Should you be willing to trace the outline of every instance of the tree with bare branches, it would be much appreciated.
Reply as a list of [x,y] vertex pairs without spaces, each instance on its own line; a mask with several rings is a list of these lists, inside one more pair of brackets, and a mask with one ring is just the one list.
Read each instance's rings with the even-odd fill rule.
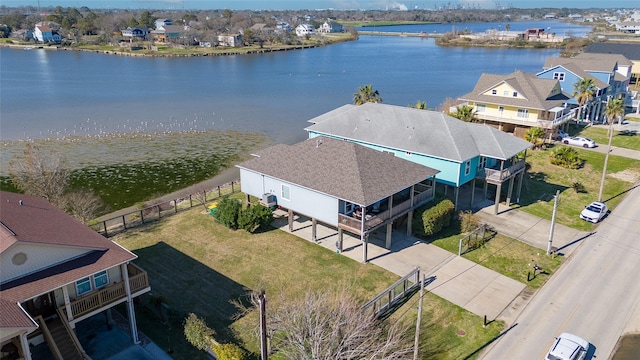
[[64,195],[70,180],[71,171],[66,162],[60,154],[52,151],[47,152],[35,144],[27,143],[26,147],[21,156],[9,162],[9,171],[10,177],[15,187],[27,194],[42,197],[46,199],[51,203],[60,208],[64,208]]
[[361,304],[346,290],[331,292],[310,291],[301,299],[293,302],[282,292],[279,301],[270,302],[280,305],[271,306],[267,313],[267,325],[271,336],[273,348],[286,359],[332,360],[337,359],[407,359],[413,352],[413,343],[407,326],[398,322],[393,324],[376,318],[372,313],[361,310]]
[[101,198],[92,191],[84,189],[68,192],[63,196],[64,210],[78,220],[87,225],[89,221],[95,218],[98,213],[105,208],[105,204]]

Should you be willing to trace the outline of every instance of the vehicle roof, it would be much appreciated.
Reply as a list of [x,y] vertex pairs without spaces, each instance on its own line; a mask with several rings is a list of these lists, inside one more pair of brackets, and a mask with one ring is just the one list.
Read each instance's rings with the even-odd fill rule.
[[552,355],[557,357],[561,359],[572,359],[573,354],[580,350],[580,348],[588,349],[589,343],[585,340],[575,335],[567,333],[562,333],[558,338],[551,350],[548,352]]

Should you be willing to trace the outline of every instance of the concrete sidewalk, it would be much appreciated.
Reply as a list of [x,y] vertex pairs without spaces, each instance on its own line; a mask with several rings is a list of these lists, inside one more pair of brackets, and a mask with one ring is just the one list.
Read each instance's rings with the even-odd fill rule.
[[[493,215],[494,207],[493,202],[488,202],[488,206],[484,207],[476,213],[483,223],[487,223],[500,233],[538,248],[546,252],[548,246],[551,226],[551,221],[543,219],[519,210],[508,207],[504,204],[499,204],[498,215]],[[577,230],[561,224],[555,223],[552,241],[552,249],[561,255],[568,256],[579,246],[581,242],[589,237],[592,233]]]
[[[368,256],[369,262],[388,270],[400,276],[404,276],[416,267],[420,267],[423,274],[435,277],[435,281],[429,284],[426,289],[443,298],[480,316],[486,316],[491,320],[498,319],[501,313],[519,296],[526,286],[522,283],[502,275],[433,245],[428,244],[406,234],[405,228],[393,231],[391,249],[385,249],[385,232],[382,228],[369,236]],[[363,259],[363,245],[359,238],[344,231],[342,254],[360,263]],[[317,244],[335,252],[338,236],[337,229],[317,223]],[[294,214],[293,234],[312,242],[311,219]],[[273,213],[276,217],[272,225],[284,231],[289,232],[286,212],[278,210]]]

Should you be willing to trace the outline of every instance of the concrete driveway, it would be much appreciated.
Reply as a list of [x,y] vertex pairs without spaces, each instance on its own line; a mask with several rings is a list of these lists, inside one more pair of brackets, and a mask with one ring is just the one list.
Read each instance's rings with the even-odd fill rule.
[[[524,289],[526,285],[495,272],[440,248],[406,235],[405,229],[393,231],[391,249],[385,249],[385,232],[382,228],[369,236],[368,261],[400,276],[404,276],[416,267],[420,267],[424,275],[436,277],[425,289],[479,316],[486,316],[491,320],[496,319]],[[342,254],[360,263],[363,259],[362,243],[359,238],[344,232]],[[317,244],[336,253],[337,229],[318,223],[317,228]],[[295,215],[292,234],[312,242],[311,220],[303,216]],[[286,212],[279,210],[273,212],[276,218],[272,225],[284,231],[289,232]]]

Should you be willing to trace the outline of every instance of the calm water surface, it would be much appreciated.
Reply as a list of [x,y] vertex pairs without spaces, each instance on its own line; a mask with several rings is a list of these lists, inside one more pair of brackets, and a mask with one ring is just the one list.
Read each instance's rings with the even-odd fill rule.
[[281,142],[291,143],[304,139],[307,120],[352,101],[353,95],[359,86],[371,83],[380,93],[384,103],[405,106],[419,100],[427,102],[428,107],[435,108],[448,97],[454,98],[469,92],[483,72],[507,74],[517,69],[533,73],[540,71],[547,57],[559,55],[559,50],[529,49],[444,48],[436,46],[433,39],[394,37],[362,36],[359,40],[313,49],[268,54],[185,58],[137,58],[73,51],[0,49],[0,138],[5,139],[41,138],[116,132],[202,129],[235,129],[261,132]]

